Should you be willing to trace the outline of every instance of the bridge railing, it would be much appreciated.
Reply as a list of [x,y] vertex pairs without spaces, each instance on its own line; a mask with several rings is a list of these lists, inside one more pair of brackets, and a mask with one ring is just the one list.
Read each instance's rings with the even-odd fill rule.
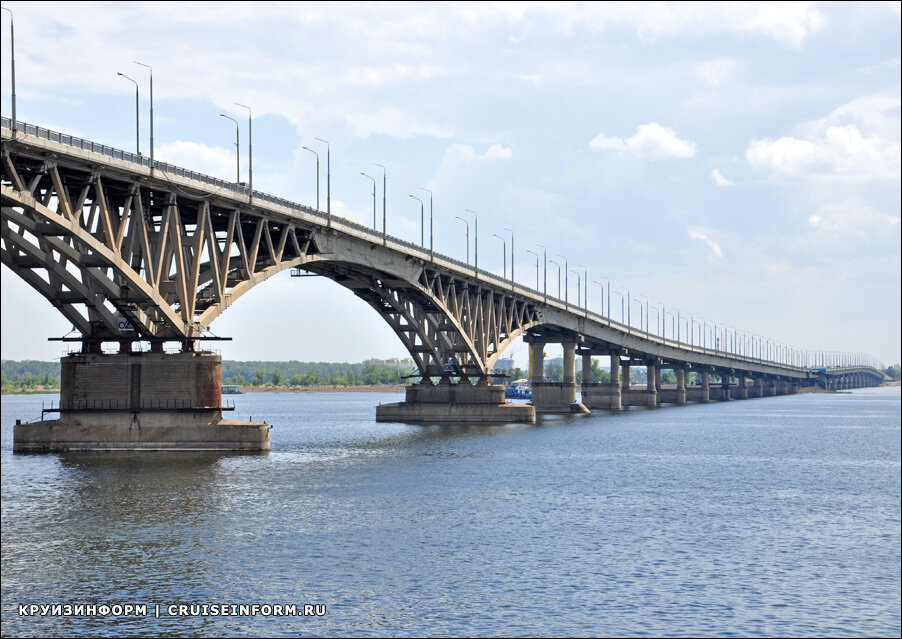
[[[404,248],[422,258],[453,267],[504,290],[509,288],[512,293],[532,297],[535,301],[555,306],[562,310],[573,312],[626,333],[666,346],[671,346],[703,354],[723,355],[744,362],[778,366],[797,371],[807,371],[821,367],[833,368],[845,366],[851,361],[883,370],[882,364],[870,356],[851,353],[832,353],[810,352],[727,326],[705,321],[702,325],[685,315],[679,318],[689,323],[687,339],[671,337],[648,330],[648,319],[645,330],[611,318],[609,309],[606,316],[514,281],[448,256],[432,252],[427,247],[386,234],[344,217],[327,213],[277,196],[249,189],[246,185],[221,179],[160,161],[153,161],[153,169],[162,173],[196,181],[238,195],[286,208],[299,215],[307,215],[329,223],[334,227],[352,230],[373,241]],[[82,138],[16,120],[16,130],[26,134],[149,168],[151,164],[149,157],[103,145]],[[2,116],[0,126],[11,130],[12,120]]]

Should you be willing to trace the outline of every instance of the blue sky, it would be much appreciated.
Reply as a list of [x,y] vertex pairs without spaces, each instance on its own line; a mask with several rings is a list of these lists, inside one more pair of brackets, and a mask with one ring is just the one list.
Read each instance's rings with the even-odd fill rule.
[[[465,257],[464,209],[475,209],[480,215],[480,266],[501,273],[503,228],[516,229],[516,279],[534,284],[536,244],[588,269],[590,282],[605,277],[634,296],[803,348],[867,352],[892,364],[900,355],[900,3],[624,4],[540,3],[105,3],[3,2],[15,15],[18,119],[132,150],[135,144],[134,85],[116,75],[120,70],[141,84],[141,151],[149,149],[148,72],[133,60],[154,66],[155,157],[224,178],[235,179],[234,123],[218,116],[222,111],[241,121],[242,180],[248,167],[246,113],[235,101],[253,107],[254,188],[309,204],[315,201],[315,158],[300,148],[318,136],[332,142],[332,211],[371,224],[371,183],[359,174],[388,170],[388,232],[418,242],[420,206],[407,195],[434,190],[436,250],[460,259]],[[213,332],[235,338],[220,348],[226,358],[356,361],[370,357],[406,356],[402,345],[367,306],[339,287],[316,278],[292,279],[284,274],[255,289],[215,322]],[[58,358],[62,347],[45,341],[70,329],[50,305],[2,267],[2,358]],[[9,12],[3,12],[2,113],[10,115]],[[600,288],[591,284],[588,304],[598,311]],[[526,347],[514,345],[515,359],[525,364]],[[549,291],[556,292],[556,270],[549,268]]]

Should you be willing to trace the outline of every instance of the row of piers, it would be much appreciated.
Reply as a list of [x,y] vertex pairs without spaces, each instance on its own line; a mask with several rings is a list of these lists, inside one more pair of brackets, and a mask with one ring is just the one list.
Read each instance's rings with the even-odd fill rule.
[[[530,342],[532,401],[537,413],[587,412],[591,409],[617,410],[631,406],[654,407],[666,404],[684,405],[689,402],[700,403],[792,394],[797,393],[800,381],[763,375],[753,376],[745,372],[729,371],[674,362],[664,362],[657,358],[629,356],[624,349],[608,348],[578,348],[575,342],[563,342],[563,382],[546,382],[544,375],[544,346],[551,341],[532,338]],[[610,382],[592,384],[592,356],[610,357]],[[646,385],[632,385],[631,380],[631,367],[645,366]],[[665,386],[662,382],[662,371],[669,369],[674,372],[676,383]],[[576,384],[575,361],[577,355],[582,356],[582,384]],[[696,384],[688,384],[689,372],[696,373]],[[581,391],[581,398],[577,401],[577,391]],[[715,376],[719,379],[714,382],[710,380]]]

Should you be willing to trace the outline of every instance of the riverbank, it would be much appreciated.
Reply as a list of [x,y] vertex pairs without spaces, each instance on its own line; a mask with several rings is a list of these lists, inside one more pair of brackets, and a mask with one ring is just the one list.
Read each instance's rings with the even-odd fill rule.
[[256,386],[239,386],[241,393],[309,393],[313,392],[320,393],[355,392],[377,392],[381,393],[388,392],[405,392],[406,385],[374,385],[366,386],[362,385],[360,386],[328,386],[294,387]]

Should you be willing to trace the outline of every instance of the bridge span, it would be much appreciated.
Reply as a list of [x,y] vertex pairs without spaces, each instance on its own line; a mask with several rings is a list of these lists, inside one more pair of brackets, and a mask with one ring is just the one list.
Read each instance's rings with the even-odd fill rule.
[[[656,334],[611,318],[610,307],[605,315],[529,287],[348,220],[219,179],[39,127],[3,118],[0,168],[2,261],[72,322],[81,351],[63,358],[60,419],[16,426],[17,450],[96,448],[268,448],[269,426],[223,419],[220,393],[221,359],[199,349],[215,319],[250,289],[283,270],[321,275],[352,291],[386,321],[415,360],[420,381],[408,388],[405,402],[377,407],[378,420],[441,421],[534,421],[536,412],[569,412],[793,394],[800,385],[818,383],[832,389],[878,385],[884,378],[879,362],[862,355],[811,353],[721,326],[687,320],[686,334]],[[496,360],[518,336],[530,344],[533,405],[505,403],[502,387],[489,383]],[[564,375],[561,383],[545,381],[543,348],[549,342],[563,345]],[[591,384],[592,356],[610,357],[610,383]],[[630,369],[644,366],[647,384],[631,386]],[[673,370],[677,384],[665,388],[660,371]],[[576,357],[582,357],[583,383],[577,386]],[[118,353],[104,353],[103,343],[118,344]],[[178,343],[180,353],[166,353],[165,344]]]

